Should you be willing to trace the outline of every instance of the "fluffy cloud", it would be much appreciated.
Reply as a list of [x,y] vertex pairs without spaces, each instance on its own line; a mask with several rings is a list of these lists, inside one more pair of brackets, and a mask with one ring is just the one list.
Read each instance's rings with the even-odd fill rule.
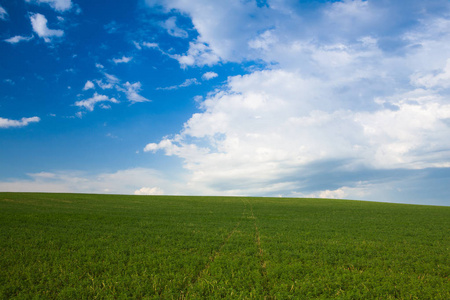
[[87,90],[95,88],[94,83],[92,81],[88,80],[85,84],[84,88],[83,89],[83,90]]
[[40,118],[35,116],[36,117],[24,118],[20,119],[22,120],[14,120],[3,118],[0,117],[0,128],[22,127],[26,126],[31,123],[38,122],[40,121]]
[[164,193],[164,191],[158,187],[148,188],[150,187],[143,187],[140,189],[135,191],[134,194],[137,195],[163,195]]
[[47,20],[44,15],[37,13],[30,16],[32,27],[34,31],[39,37],[43,38],[46,43],[50,42],[52,37],[62,37],[65,33],[61,30],[48,29],[47,24]]
[[59,12],[63,12],[71,9],[72,8],[72,4],[71,0],[26,0],[26,2],[34,2],[39,4],[43,4],[42,3],[50,5],[53,9]]
[[0,7],[0,19],[2,20],[6,20],[8,16],[8,14],[6,10],[1,6]]
[[[290,190],[301,190],[303,181],[314,172],[338,172],[364,170],[450,168],[448,161],[450,142],[446,137],[450,134],[450,105],[440,96],[424,90],[418,90],[382,99],[376,99],[377,110],[371,111],[360,111],[335,108],[317,99],[329,99],[344,101],[333,96],[338,94],[338,88],[329,83],[302,78],[299,74],[277,70],[256,72],[250,75],[230,78],[226,91],[221,91],[206,99],[201,105],[203,112],[195,114],[186,123],[182,132],[169,139],[146,145],[145,151],[163,150],[168,155],[178,156],[184,160],[184,166],[192,173],[191,184],[224,192],[234,191],[240,194],[251,194],[252,187],[263,187],[269,192],[286,194]],[[316,168],[317,164],[330,164],[330,170]]]
[[122,58],[114,59],[113,60],[114,63],[117,64],[122,63],[126,63],[130,62],[133,58],[134,57],[129,57],[123,56]]
[[[188,184],[216,194],[255,195],[314,195],[322,197],[360,197],[371,200],[375,196],[392,199],[400,194],[413,196],[416,184],[426,190],[426,182],[440,182],[439,170],[446,174],[450,167],[450,141],[449,67],[450,35],[449,4],[438,1],[429,7],[424,2],[414,1],[413,9],[400,3],[390,4],[358,0],[329,3],[318,6],[314,19],[302,17],[302,5],[284,1],[270,2],[269,6],[259,7],[252,1],[213,2],[207,5],[202,1],[165,0],[156,1],[169,11],[174,9],[190,16],[198,35],[185,54],[171,56],[179,61],[182,67],[212,65],[222,61],[258,60],[266,64],[266,70],[252,70],[248,75],[230,77],[227,83],[200,103],[200,111],[191,117],[180,132],[147,145],[144,151],[164,151],[167,155],[180,157],[191,175]],[[384,188],[385,194],[376,191]]]
[[119,101],[114,98],[109,98],[108,96],[95,93],[94,92],[94,96],[88,99],[75,102],[75,106],[81,107],[84,108],[89,111],[93,111],[96,104],[100,102],[104,102],[119,103]]
[[218,74],[214,72],[207,72],[203,74],[202,77],[203,80],[208,80],[218,77]]
[[188,66],[206,66],[204,65],[212,66],[220,61],[220,57],[205,43],[197,41],[189,42],[189,49],[187,54],[181,55],[175,54],[177,55],[168,55],[170,56],[178,61],[182,68],[186,68]]
[[16,36],[3,40],[11,44],[16,44],[23,41],[29,41],[34,38],[33,37],[33,36],[28,37],[20,36]]

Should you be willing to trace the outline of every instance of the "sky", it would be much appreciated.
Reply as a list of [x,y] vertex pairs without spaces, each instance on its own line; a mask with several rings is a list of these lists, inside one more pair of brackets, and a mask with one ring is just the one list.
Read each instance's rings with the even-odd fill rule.
[[446,0],[421,1],[355,0],[332,1],[256,0],[211,1],[207,0],[95,0],[0,0],[0,191],[102,193],[148,195],[208,195],[334,198],[450,206],[450,2]]

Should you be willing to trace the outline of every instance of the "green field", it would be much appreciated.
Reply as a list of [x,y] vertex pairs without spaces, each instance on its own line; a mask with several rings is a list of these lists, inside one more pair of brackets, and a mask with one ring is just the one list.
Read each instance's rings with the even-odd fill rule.
[[450,207],[439,207],[338,200],[260,198],[142,196],[65,194],[0,193],[0,298],[113,299],[135,298],[142,299],[215,299],[220,298],[291,299],[335,298],[350,299],[450,299]]

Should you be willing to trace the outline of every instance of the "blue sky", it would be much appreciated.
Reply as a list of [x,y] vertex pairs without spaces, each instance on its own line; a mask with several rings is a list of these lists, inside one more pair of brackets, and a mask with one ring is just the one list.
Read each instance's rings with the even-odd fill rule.
[[339,198],[450,206],[450,2],[446,1],[342,1],[234,0],[228,1],[182,0],[109,1],[58,0],[0,1],[0,191],[33,191],[99,193],[207,195],[232,195]]

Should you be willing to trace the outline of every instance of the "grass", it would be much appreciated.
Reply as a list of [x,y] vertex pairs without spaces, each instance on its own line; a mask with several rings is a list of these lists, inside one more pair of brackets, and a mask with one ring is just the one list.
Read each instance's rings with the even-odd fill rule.
[[142,196],[63,194],[0,193],[0,299],[18,298],[87,299],[99,298],[180,299],[254,298],[259,299],[326,299],[330,298],[353,299],[450,299],[450,207],[421,206],[338,200],[307,199]]

